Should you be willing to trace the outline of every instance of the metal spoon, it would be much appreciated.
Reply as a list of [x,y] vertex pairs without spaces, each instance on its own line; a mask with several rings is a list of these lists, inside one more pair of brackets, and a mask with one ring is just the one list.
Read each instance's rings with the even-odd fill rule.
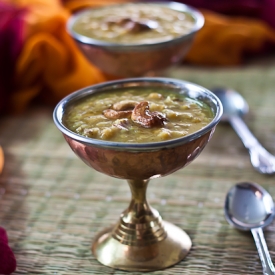
[[275,173],[275,157],[266,150],[259,142],[256,138],[251,132],[241,117],[247,113],[249,109],[248,105],[241,95],[234,90],[217,88],[212,90],[219,98],[223,105],[223,115],[221,121],[229,122],[242,141],[245,147],[249,152],[252,165],[257,171],[263,174],[271,174]]
[[275,269],[270,256],[263,233],[262,229],[273,221],[274,217],[274,204],[271,196],[266,190],[256,183],[242,182],[237,184],[230,189],[226,197],[224,210],[227,221],[238,229],[247,231],[250,230],[254,238],[255,242],[263,268],[263,274],[268,275],[275,274]]

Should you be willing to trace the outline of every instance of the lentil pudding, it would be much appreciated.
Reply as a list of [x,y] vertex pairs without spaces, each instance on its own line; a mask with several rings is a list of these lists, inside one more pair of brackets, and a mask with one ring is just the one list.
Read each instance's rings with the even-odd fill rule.
[[133,143],[143,143],[164,141],[181,137],[188,135],[197,131],[204,127],[212,121],[214,115],[210,107],[201,101],[192,99],[171,89],[166,88],[146,87],[129,87],[114,91],[108,91],[92,94],[77,102],[66,110],[63,118],[63,122],[66,127],[72,131],[80,135],[91,138],[120,142]]
[[117,5],[111,5],[106,7],[95,9],[91,9],[84,12],[74,23],[72,28],[75,32],[87,37],[97,40],[120,44],[146,44],[164,42],[182,36],[191,32],[194,27],[195,20],[190,13],[176,10],[158,4],[130,3],[131,4]]

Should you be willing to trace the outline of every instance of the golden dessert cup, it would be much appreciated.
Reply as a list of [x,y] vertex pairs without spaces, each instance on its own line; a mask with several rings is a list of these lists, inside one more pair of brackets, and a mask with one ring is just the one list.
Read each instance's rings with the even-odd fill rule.
[[[166,78],[132,78],[108,82],[84,88],[69,95],[59,102],[53,113],[54,122],[75,154],[89,166],[96,170],[109,176],[127,180],[132,194],[132,198],[128,207],[121,215],[117,224],[100,232],[95,238],[92,245],[92,252],[97,260],[104,265],[117,269],[129,271],[152,271],[166,268],[177,263],[187,256],[192,244],[190,237],[180,228],[162,219],[158,211],[150,206],[146,198],[146,190],[150,179],[166,176],[184,167],[194,160],[201,152],[209,141],[222,114],[222,106],[218,98],[211,92],[200,86],[184,81]],[[173,89],[194,99],[198,99],[208,104],[214,114],[213,120],[203,128],[187,136],[171,140],[152,143],[136,143],[114,142],[88,138],[77,134],[69,130],[63,123],[64,112],[77,101],[93,94],[110,90],[114,91],[126,87],[156,87]]]

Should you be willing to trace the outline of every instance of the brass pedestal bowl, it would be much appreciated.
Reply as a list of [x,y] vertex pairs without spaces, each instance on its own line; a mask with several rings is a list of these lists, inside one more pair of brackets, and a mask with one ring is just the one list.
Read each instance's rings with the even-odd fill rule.
[[[133,78],[116,81],[111,81],[82,89],[66,97],[56,106],[53,116],[55,124],[63,134],[67,142],[76,155],[88,165],[96,170],[109,176],[127,180],[131,190],[132,198],[128,207],[121,215],[117,224],[100,232],[93,242],[92,251],[97,260],[103,264],[112,268],[130,271],[152,271],[166,268],[179,262],[187,255],[191,247],[191,241],[188,235],[180,228],[162,219],[157,210],[152,208],[146,199],[146,191],[149,180],[168,175],[184,167],[194,160],[201,152],[209,141],[222,114],[222,105],[216,96],[204,88],[188,82],[166,78]],[[179,138],[166,141],[150,143],[136,143],[114,142],[88,138],[77,134],[69,130],[63,123],[64,112],[77,101],[94,93],[98,93],[108,90],[114,91],[123,87],[129,87],[133,89],[137,87],[159,87],[172,89],[187,96],[204,102],[212,109],[214,116],[212,121],[202,129],[192,134]]]
[[[67,23],[67,28],[68,32],[84,55],[88,60],[102,71],[113,76],[124,77],[138,77],[148,75],[156,75],[156,72],[162,71],[171,66],[180,62],[189,50],[197,33],[202,27],[204,23],[204,17],[199,11],[189,6],[179,3],[166,1],[151,3],[141,2],[111,5],[95,9],[85,9],[71,16]],[[89,32],[90,25],[94,24],[95,19],[91,16],[91,22],[83,23],[83,27],[87,32],[82,32],[75,27],[80,20],[92,13],[107,9],[117,9],[113,14],[118,14],[120,10],[130,5],[135,5],[135,9],[142,5],[149,5],[150,9],[154,10],[154,8],[161,7],[167,8],[174,11],[178,11],[183,17],[189,18],[192,22],[185,23],[191,25],[187,31],[180,32],[175,36],[160,37],[156,40],[147,39],[146,41],[140,42],[138,40],[120,41],[120,37],[106,40],[91,36]],[[154,15],[152,11],[152,20],[146,16],[145,20],[147,20],[149,26],[155,27]],[[171,27],[176,25],[180,19],[175,19],[174,21],[170,21]],[[127,18],[122,18],[132,24],[131,15],[127,15]],[[105,27],[105,20],[98,26],[98,30]],[[160,15],[164,18],[168,17],[164,13]],[[112,17],[108,22],[113,19]]]

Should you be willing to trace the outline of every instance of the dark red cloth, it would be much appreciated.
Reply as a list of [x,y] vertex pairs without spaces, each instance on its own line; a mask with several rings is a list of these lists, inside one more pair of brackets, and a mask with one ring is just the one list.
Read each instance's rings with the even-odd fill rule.
[[4,228],[0,227],[0,274],[10,274],[15,271],[16,267],[16,260],[13,252],[9,246],[8,243],[8,238],[6,232],[6,231]]
[[[194,7],[200,9],[207,9],[219,13],[227,15],[245,16],[259,19],[264,21],[270,25],[271,27],[275,28],[275,0],[174,0],[177,2],[183,3]],[[160,1],[158,0],[149,0],[152,1]]]
[[23,17],[26,11],[25,9],[20,9],[10,4],[2,2],[0,1],[0,110],[7,108],[7,103],[8,95],[12,92],[14,84],[14,73],[16,61],[19,54],[23,46],[23,30],[24,26]]

